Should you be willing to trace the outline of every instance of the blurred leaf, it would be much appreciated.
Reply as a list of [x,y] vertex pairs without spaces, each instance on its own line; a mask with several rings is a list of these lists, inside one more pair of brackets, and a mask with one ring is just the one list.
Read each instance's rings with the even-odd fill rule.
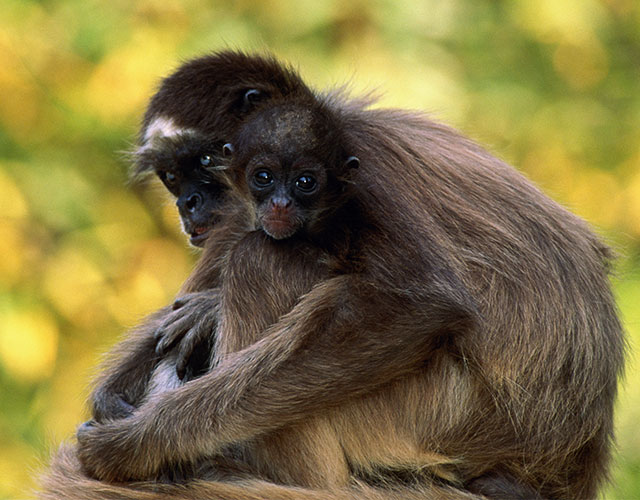
[[12,310],[3,312],[0,321],[0,358],[5,369],[17,380],[23,382],[31,382],[46,378],[51,375],[55,363],[59,333],[57,323],[49,313],[39,308],[27,310]]
[[0,213],[3,218],[15,218],[22,219],[26,217],[28,213],[27,201],[22,193],[15,183],[2,169],[2,165],[0,163],[0,191],[2,195],[0,198]]

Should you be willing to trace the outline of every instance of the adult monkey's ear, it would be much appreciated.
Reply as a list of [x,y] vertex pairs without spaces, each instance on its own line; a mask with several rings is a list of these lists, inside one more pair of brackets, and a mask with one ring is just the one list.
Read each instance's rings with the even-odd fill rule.
[[242,109],[243,113],[249,112],[254,109],[258,102],[259,102],[269,96],[267,93],[261,90],[257,89],[249,89],[244,92],[243,99]]

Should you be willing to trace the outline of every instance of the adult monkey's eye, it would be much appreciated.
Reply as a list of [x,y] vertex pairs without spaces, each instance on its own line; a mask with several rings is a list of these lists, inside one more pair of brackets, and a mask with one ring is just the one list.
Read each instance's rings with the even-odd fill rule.
[[296,181],[295,185],[300,191],[308,193],[313,191],[317,185],[317,181],[313,176],[309,175],[301,175]]
[[213,160],[211,156],[207,154],[200,156],[200,162],[201,166],[206,167],[208,167],[212,165],[213,164]]
[[162,177],[166,184],[170,186],[174,185],[176,183],[177,179],[176,175],[170,172],[163,172]]
[[257,185],[264,187],[270,185],[273,181],[273,176],[269,171],[265,170],[258,170],[254,175],[254,180]]

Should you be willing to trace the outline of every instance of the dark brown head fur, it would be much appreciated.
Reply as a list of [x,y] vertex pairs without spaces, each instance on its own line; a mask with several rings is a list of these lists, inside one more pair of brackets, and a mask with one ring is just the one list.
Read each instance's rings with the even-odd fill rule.
[[359,160],[348,152],[350,148],[345,139],[339,116],[316,100],[307,97],[287,99],[270,103],[249,116],[239,131],[234,141],[234,156],[230,172],[241,195],[247,198],[253,208],[258,225],[273,238],[280,239],[296,236],[310,238],[320,244],[321,239],[334,239],[344,225],[332,220],[341,216],[346,204],[352,199],[349,185],[353,170],[359,166]]

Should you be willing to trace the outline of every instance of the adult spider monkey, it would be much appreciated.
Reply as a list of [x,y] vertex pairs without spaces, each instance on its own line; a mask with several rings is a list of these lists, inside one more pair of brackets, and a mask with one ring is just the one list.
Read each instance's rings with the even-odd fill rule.
[[[455,132],[415,114],[390,110],[367,110],[355,102],[299,94],[288,99],[271,101],[250,114],[233,141],[236,150],[231,171],[238,191],[244,195],[254,216],[236,228],[242,237],[219,259],[223,293],[251,293],[232,281],[234,258],[245,262],[260,275],[260,256],[275,247],[285,252],[284,267],[300,264],[299,244],[321,255],[312,267],[314,286],[253,344],[222,356],[207,374],[178,388],[154,396],[129,418],[81,430],[79,452],[86,469],[106,480],[147,479],[168,464],[195,463],[236,446],[322,418],[328,420],[353,476],[372,483],[385,481],[392,489],[366,489],[367,497],[434,498],[452,495],[480,498],[593,497],[606,474],[612,430],[612,411],[616,382],[622,366],[623,340],[607,278],[609,251],[583,223],[543,195],[519,174]],[[129,487],[104,486],[126,498],[142,498],[156,487],[166,496],[228,498],[312,498],[315,492],[244,479],[188,483],[183,489],[144,483]],[[328,188],[318,200],[291,195],[292,186],[315,184]],[[403,486],[408,473],[423,466],[434,476],[413,489]],[[218,335],[224,339],[229,311],[223,298]],[[321,498],[358,497],[364,488],[348,492],[322,492]],[[79,484],[84,480],[70,459],[63,465]],[[353,168],[352,154],[359,158],[359,168]],[[258,308],[265,295],[253,300]]]
[[[329,429],[321,421],[305,423],[300,433],[293,429],[280,434],[276,433],[266,437],[262,443],[234,450],[234,456],[242,458],[242,464],[233,464],[239,471],[232,469],[234,473],[242,472],[246,476],[243,466],[255,476],[268,477],[295,483],[309,481],[315,485],[323,481],[322,474],[329,476],[328,482],[333,482],[331,475],[339,475],[342,482],[348,481],[348,468],[341,454],[336,453],[335,438],[329,443],[317,439],[334,437]],[[271,308],[254,315],[253,320],[261,321],[265,326],[276,321],[279,315],[289,310],[316,279],[313,274],[324,274],[326,265],[316,270],[317,252],[312,246],[298,247],[298,251],[303,251],[305,256],[302,260],[299,279],[294,279],[285,294],[280,289],[282,280],[290,279],[292,274],[289,263],[273,248],[266,261],[271,263],[272,268],[267,275],[272,277],[277,273],[281,274],[272,290],[268,289],[270,281],[263,276],[264,272],[252,275],[240,274],[264,246],[267,242],[254,232],[241,242],[245,252],[233,252],[234,259],[225,269],[235,275],[241,286],[235,287],[225,280],[225,299],[242,304],[242,290],[247,289],[255,290],[254,285],[261,285],[262,296],[271,298]],[[133,486],[124,490],[95,482],[85,477],[79,469],[74,469],[75,459],[66,451],[59,456],[56,464],[59,468],[66,465],[62,481],[54,476],[49,477],[48,494],[67,497],[96,497],[112,494],[139,497],[147,486],[158,495],[161,491],[170,497],[184,493],[182,489],[173,489],[168,485],[140,485],[141,490]],[[350,489],[330,493],[325,490],[320,498],[398,498],[422,498],[425,492],[437,493],[441,498],[459,498],[467,495],[450,488],[432,486],[405,488],[396,493],[359,484]],[[245,325],[242,334],[221,337],[231,342],[218,343],[215,353],[232,351],[250,343],[251,337],[262,329],[256,325]],[[243,498],[249,498],[251,490],[259,492],[260,499],[270,489],[277,499],[288,492],[287,488],[277,488],[274,484],[253,482],[240,488]],[[219,484],[213,489],[197,489],[199,495],[214,495],[217,499],[228,493],[230,498],[238,498],[238,486],[227,484]],[[182,142],[186,139],[179,134],[176,140],[163,137],[158,143],[164,155],[174,154],[175,142]],[[214,227],[210,237],[218,249],[225,237],[223,227]],[[342,460],[339,464],[323,461],[313,462],[315,449],[320,451],[319,458],[326,459],[327,452],[331,451],[332,457]],[[226,324],[235,320],[235,327],[242,328],[243,320],[240,314],[226,312]],[[221,472],[207,470],[206,466],[196,467],[196,472],[205,477],[209,474],[214,477]],[[305,498],[319,498],[315,492],[295,489],[295,493]],[[210,269],[212,253],[208,251],[206,263],[199,263],[202,269]],[[150,158],[143,157],[144,161],[157,166],[158,162],[155,154]],[[279,460],[275,471],[263,470],[273,465],[272,459]],[[289,450],[308,452],[298,456],[287,454]],[[346,163],[352,166],[358,162],[352,158]],[[303,474],[295,470],[295,466],[304,469]],[[292,446],[282,450],[278,447],[287,444]],[[194,277],[202,277],[202,273],[196,271]],[[278,297],[278,301],[273,305],[273,296]],[[230,271],[233,265],[238,273]],[[251,250],[251,245],[255,245],[255,252]],[[220,462],[214,461],[214,467]]]

